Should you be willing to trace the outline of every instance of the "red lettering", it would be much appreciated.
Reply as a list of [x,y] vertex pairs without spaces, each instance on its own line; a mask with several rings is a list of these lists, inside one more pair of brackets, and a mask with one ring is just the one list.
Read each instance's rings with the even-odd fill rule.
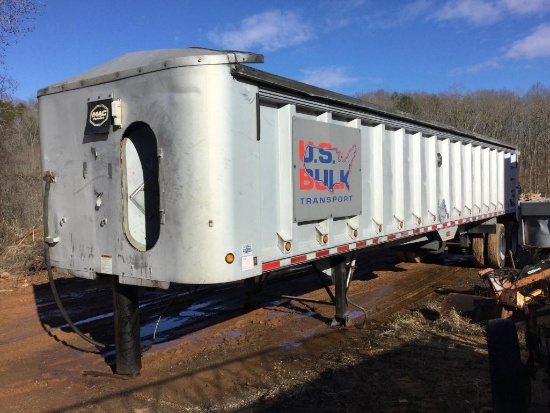
[[306,146],[315,146],[313,142],[311,141],[307,142],[307,145],[304,140],[299,140],[299,159],[302,163],[304,159],[305,149]]
[[300,168],[299,173],[300,174],[299,187],[300,190],[309,190],[313,189],[314,185],[314,181],[306,172],[305,168]]
[[[311,177],[307,174],[305,168],[301,167],[299,170],[299,190],[312,190],[314,187],[318,190],[322,191],[328,188],[320,181],[316,181]],[[323,142],[316,144],[312,141],[299,140],[299,160],[303,163],[305,152],[305,148],[308,146],[314,146],[322,148],[332,149],[331,144],[327,142]],[[334,189],[341,189],[345,188],[344,182],[334,186]]]

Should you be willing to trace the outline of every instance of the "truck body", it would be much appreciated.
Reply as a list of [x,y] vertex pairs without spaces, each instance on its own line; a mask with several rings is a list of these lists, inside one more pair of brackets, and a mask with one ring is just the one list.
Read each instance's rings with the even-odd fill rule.
[[541,199],[521,201],[519,210],[520,214],[519,221],[519,243],[524,247],[533,250],[544,250],[550,248],[550,199],[546,198],[539,198]]
[[518,205],[517,180],[518,153],[514,147],[483,136],[388,109],[254,69],[247,63],[261,63],[262,55],[192,48],[149,51],[126,54],[80,75],[38,91],[43,171],[52,177],[47,215],[51,265],[79,277],[94,279],[103,273],[117,275],[121,284],[167,288],[171,283],[204,284],[237,281],[310,261],[326,262],[329,258],[381,244],[400,249],[440,248],[445,242],[492,230],[483,229],[483,223],[515,220]]

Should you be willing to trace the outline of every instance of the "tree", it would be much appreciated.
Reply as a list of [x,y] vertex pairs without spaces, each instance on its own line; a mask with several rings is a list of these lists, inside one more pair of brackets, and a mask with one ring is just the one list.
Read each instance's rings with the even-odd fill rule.
[[32,28],[26,24],[28,19],[33,15],[36,15],[40,13],[40,8],[36,5],[34,0],[0,0],[0,64],[3,64],[3,57],[5,56],[6,48],[16,42],[17,37],[32,30]]
[[399,94],[396,92],[394,92],[391,97],[392,102],[393,104],[393,108],[410,114],[417,115],[420,113],[420,109],[412,96],[408,94]]
[[502,90],[482,90],[471,92],[456,86],[445,92],[437,94],[423,93],[392,93],[382,90],[375,91],[357,96],[367,101],[414,114],[418,114],[425,118],[481,134],[518,147],[520,155],[519,179],[524,192],[540,193],[544,196],[550,196],[550,88],[542,84],[538,83],[525,93]]
[[40,156],[38,124],[38,102],[34,99],[27,102],[13,102],[0,100],[0,175],[4,178],[0,186],[0,254],[3,246],[8,245],[30,228],[40,224],[42,207],[41,198],[41,185]]
[[[7,47],[16,43],[18,37],[32,30],[32,27],[27,24],[28,21],[32,16],[40,13],[40,9],[34,0],[0,0],[0,68],[4,65],[4,61]],[[14,90],[15,86],[14,82],[10,79],[3,69],[0,70],[0,99],[6,99],[10,91]]]

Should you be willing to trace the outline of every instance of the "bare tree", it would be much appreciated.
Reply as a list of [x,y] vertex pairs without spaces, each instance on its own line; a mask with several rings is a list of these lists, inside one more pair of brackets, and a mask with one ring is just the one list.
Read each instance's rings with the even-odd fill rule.
[[368,101],[411,113],[417,113],[423,117],[482,134],[515,146],[520,150],[520,181],[524,192],[539,192],[546,196],[550,196],[550,88],[536,83],[527,93],[513,92],[506,90],[484,90],[469,92],[459,87],[452,87],[446,92],[437,94],[423,93],[393,93],[379,90],[357,96]]
[[0,253],[3,246],[8,245],[31,227],[39,225],[41,221],[41,187],[40,156],[38,122],[38,105],[36,100],[31,100],[27,102],[9,102],[0,100],[0,125],[5,125],[0,131],[0,176],[4,177],[0,189]]
[[7,47],[16,43],[18,37],[32,30],[32,26],[28,24],[30,19],[34,16],[40,14],[41,10],[34,0],[0,0],[0,99],[5,100],[15,88],[15,83],[5,72],[3,68]]
[[34,0],[0,0],[0,64],[3,63],[3,57],[5,56],[6,48],[16,42],[18,37],[32,30],[32,27],[27,24],[31,17],[40,13],[39,8]]

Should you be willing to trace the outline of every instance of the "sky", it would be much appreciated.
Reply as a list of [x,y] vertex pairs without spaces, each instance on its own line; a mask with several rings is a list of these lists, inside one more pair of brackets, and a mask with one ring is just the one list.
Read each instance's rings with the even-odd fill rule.
[[550,0],[277,0],[92,0],[42,0],[42,13],[28,22],[34,29],[6,49],[4,68],[18,84],[14,97],[24,100],[35,97],[37,90],[66,79],[128,52],[196,46],[207,48],[250,51],[263,54],[266,62],[253,65],[258,69],[349,95],[354,95],[382,89],[389,91],[438,93],[451,90],[472,91],[487,89],[526,92],[537,82],[550,87]]

